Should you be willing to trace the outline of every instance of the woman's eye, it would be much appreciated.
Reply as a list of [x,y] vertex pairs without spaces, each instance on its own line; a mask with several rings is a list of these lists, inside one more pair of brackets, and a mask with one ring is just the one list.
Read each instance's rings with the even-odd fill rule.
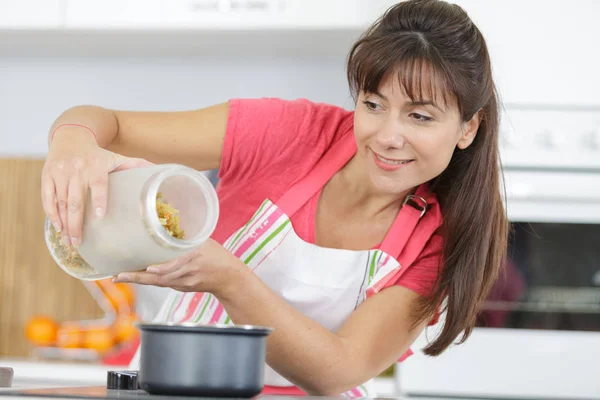
[[421,114],[415,113],[411,113],[410,116],[414,119],[419,122],[428,122],[433,121],[433,118],[425,116]]
[[369,101],[364,101],[365,106],[370,110],[375,111],[379,110],[380,106],[379,104]]

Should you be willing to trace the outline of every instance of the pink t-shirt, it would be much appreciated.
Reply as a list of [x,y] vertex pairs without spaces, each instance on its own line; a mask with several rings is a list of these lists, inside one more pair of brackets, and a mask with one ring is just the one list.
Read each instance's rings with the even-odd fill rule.
[[[220,218],[212,238],[222,243],[249,220],[266,197],[275,202],[297,181],[307,175],[334,142],[353,129],[353,112],[334,106],[301,99],[292,101],[273,98],[230,100],[230,107],[217,188],[220,204]],[[403,286],[423,295],[428,294],[436,279],[441,259],[442,239],[436,235],[429,242],[419,257],[395,284]],[[291,217],[292,226],[299,237],[310,243],[315,243],[315,215],[320,190]]]

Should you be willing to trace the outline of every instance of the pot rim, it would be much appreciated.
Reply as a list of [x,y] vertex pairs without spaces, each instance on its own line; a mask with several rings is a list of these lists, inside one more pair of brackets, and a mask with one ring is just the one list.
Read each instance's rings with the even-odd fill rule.
[[275,329],[270,327],[251,325],[237,325],[215,324],[197,324],[189,322],[178,323],[168,322],[136,322],[133,324],[141,330],[154,331],[179,332],[217,333],[256,335],[268,335]]

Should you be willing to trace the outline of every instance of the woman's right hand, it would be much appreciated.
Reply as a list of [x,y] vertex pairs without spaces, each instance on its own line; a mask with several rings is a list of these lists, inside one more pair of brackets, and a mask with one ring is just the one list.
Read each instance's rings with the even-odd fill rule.
[[91,195],[91,203],[96,217],[102,218],[106,212],[107,202],[108,176],[110,172],[138,167],[148,166],[153,164],[143,159],[126,157],[102,148],[96,142],[95,138],[82,128],[70,127],[61,130],[52,141],[42,172],[42,200],[44,211],[57,231],[60,231],[65,244],[77,247],[81,243],[82,235],[83,221],[87,196]]

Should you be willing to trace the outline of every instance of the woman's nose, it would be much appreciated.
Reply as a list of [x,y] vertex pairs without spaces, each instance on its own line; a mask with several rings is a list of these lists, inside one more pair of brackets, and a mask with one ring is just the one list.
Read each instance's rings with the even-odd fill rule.
[[384,149],[397,148],[401,148],[405,145],[405,140],[403,132],[403,127],[396,121],[388,121],[382,128],[378,133],[376,139],[377,143]]

